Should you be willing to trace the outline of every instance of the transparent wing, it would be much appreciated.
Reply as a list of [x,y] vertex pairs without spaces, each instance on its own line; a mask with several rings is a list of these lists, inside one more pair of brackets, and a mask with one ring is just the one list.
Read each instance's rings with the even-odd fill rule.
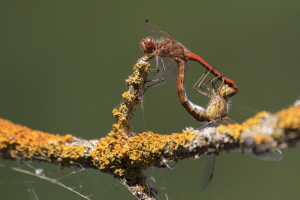
[[215,154],[210,154],[206,156],[207,158],[207,163],[201,177],[201,187],[203,190],[207,188],[213,177],[214,168],[215,162]]
[[176,77],[177,68],[178,70],[177,64],[173,59],[162,57],[156,57],[155,62],[157,63],[155,63],[159,72],[155,73],[148,85],[149,87],[163,85],[168,82],[172,80],[173,81],[177,76]]
[[147,36],[150,36],[154,38],[156,42],[159,42],[163,40],[168,38],[172,38],[169,34],[159,28],[151,22],[150,21],[146,19],[144,25],[145,32],[147,33]]
[[265,154],[260,155],[248,154],[246,154],[257,159],[265,161],[281,161],[283,158],[283,154],[277,147],[276,150],[274,152],[270,152]]

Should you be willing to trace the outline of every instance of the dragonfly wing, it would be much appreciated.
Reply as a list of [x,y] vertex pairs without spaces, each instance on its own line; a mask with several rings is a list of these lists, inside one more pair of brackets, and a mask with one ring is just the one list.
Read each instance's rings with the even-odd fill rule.
[[154,38],[156,42],[160,42],[166,39],[171,37],[164,31],[163,31],[160,29],[158,27],[148,20],[145,20],[144,27],[144,29],[147,34],[147,36],[150,36]]
[[201,177],[201,187],[203,190],[207,188],[213,177],[214,168],[215,162],[215,154],[210,154],[206,156],[207,158],[207,162],[204,170]]
[[158,57],[156,59],[156,63],[158,71],[151,79],[149,86],[156,86],[163,85],[169,81],[175,79],[176,77],[177,76],[173,74],[176,74],[177,68],[176,62],[172,59],[168,58],[164,58]]
[[276,150],[274,152],[270,152],[265,154],[259,155],[249,154],[250,156],[260,160],[267,161],[281,161],[283,158],[283,154],[277,147]]

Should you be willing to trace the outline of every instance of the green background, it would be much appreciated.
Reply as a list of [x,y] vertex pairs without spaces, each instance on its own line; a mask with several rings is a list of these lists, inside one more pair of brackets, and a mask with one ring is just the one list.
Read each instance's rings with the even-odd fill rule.
[[[138,45],[141,39],[147,36],[143,29],[143,20],[148,18],[157,25],[204,59],[238,84],[240,92],[234,97],[229,115],[232,120],[240,122],[262,110],[275,112],[292,104],[300,94],[299,90],[300,14],[300,2],[295,0],[283,1],[275,0],[257,1],[145,1],[141,0],[123,1],[2,1],[0,3],[0,117],[43,131],[62,134],[71,133],[76,136],[88,139],[105,137],[115,120],[110,112],[121,102],[121,94],[127,89],[123,81],[131,74],[133,65],[140,56]],[[196,160],[184,160],[174,166],[174,170],[163,170],[151,169],[146,172],[156,179],[156,185],[160,192],[160,199],[250,199],[260,200],[265,199],[299,199],[299,172],[300,162],[298,149],[283,150],[284,158],[281,162],[264,162],[236,153],[222,153],[217,159],[214,178],[209,188],[203,192],[200,188],[200,176],[205,163],[204,159]],[[134,131],[139,132],[150,130],[163,134],[179,132],[186,127],[192,126],[197,128],[201,125],[190,116],[179,103],[174,80],[170,80],[168,84],[152,88],[147,93],[143,102],[143,108],[138,109],[133,120]],[[9,167],[29,168],[22,163],[2,160],[0,164],[0,196],[5,199],[38,199],[65,199],[83,199],[59,186],[13,171]],[[95,199],[135,199],[121,184],[110,176],[90,170],[66,177],[62,182],[86,195],[93,194]],[[193,91],[191,87],[204,71],[194,64],[191,64],[187,75],[188,96],[196,103],[203,106],[207,104],[208,99]],[[41,163],[30,163],[37,168],[43,168],[47,176],[58,178],[71,172],[75,169],[61,169],[55,166]]]

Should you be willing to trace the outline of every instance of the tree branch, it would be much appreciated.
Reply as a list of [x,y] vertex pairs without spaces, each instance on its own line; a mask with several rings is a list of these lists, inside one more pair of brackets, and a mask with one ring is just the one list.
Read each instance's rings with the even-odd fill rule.
[[285,148],[296,145],[300,137],[300,100],[296,101],[293,105],[274,114],[266,112],[261,112],[241,124],[220,125],[215,127],[208,127],[198,130],[187,128],[181,133],[174,133],[170,135],[159,135],[150,131],[138,134],[134,133],[130,125],[130,121],[135,108],[142,100],[148,75],[151,69],[148,57],[144,56],[135,64],[132,75],[126,80],[129,90],[122,95],[124,100],[119,107],[113,110],[113,114],[117,120],[112,127],[112,131],[104,138],[93,140],[86,140],[70,135],[61,136],[31,129],[0,118],[0,157],[4,159],[27,160],[36,160],[43,161],[66,167],[82,165],[82,167],[98,169],[102,172],[112,174],[119,179],[129,190],[134,195],[139,199],[154,199],[158,191],[149,185],[146,177],[141,171],[151,166],[166,167],[169,161],[177,161],[188,158],[199,158],[207,154],[240,150],[245,153],[252,153],[258,155],[273,151],[277,148]]

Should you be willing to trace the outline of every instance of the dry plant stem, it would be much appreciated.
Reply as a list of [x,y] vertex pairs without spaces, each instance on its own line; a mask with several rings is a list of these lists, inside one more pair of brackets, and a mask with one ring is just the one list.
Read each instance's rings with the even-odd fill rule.
[[61,136],[30,129],[24,126],[18,125],[4,119],[0,119],[0,157],[4,159],[29,160],[34,160],[43,161],[66,167],[71,166],[81,166],[87,168],[96,168],[105,173],[113,174],[117,178],[129,189],[129,191],[139,199],[155,199],[156,193],[156,189],[150,187],[147,181],[147,177],[141,172],[151,166],[166,167],[169,161],[177,161],[188,158],[197,158],[210,153],[218,153],[224,151],[228,152],[237,150],[248,153],[253,153],[258,155],[272,151],[276,148],[286,148],[295,145],[300,138],[300,102],[298,99],[293,105],[286,109],[282,110],[275,114],[271,114],[267,112],[262,112],[240,124],[220,125],[216,127],[210,127],[200,130],[195,130],[192,128],[188,128],[181,133],[174,133],[170,135],[159,135],[149,131],[139,134],[133,133],[129,123],[134,110],[138,104],[142,99],[144,91],[144,84],[147,79],[150,65],[148,61],[147,57],[142,57],[134,67],[134,73],[125,81],[129,87],[129,91],[123,94],[124,102],[117,108],[113,112],[118,121],[113,126],[113,130],[109,133],[107,137],[95,140],[86,140],[69,135]]

